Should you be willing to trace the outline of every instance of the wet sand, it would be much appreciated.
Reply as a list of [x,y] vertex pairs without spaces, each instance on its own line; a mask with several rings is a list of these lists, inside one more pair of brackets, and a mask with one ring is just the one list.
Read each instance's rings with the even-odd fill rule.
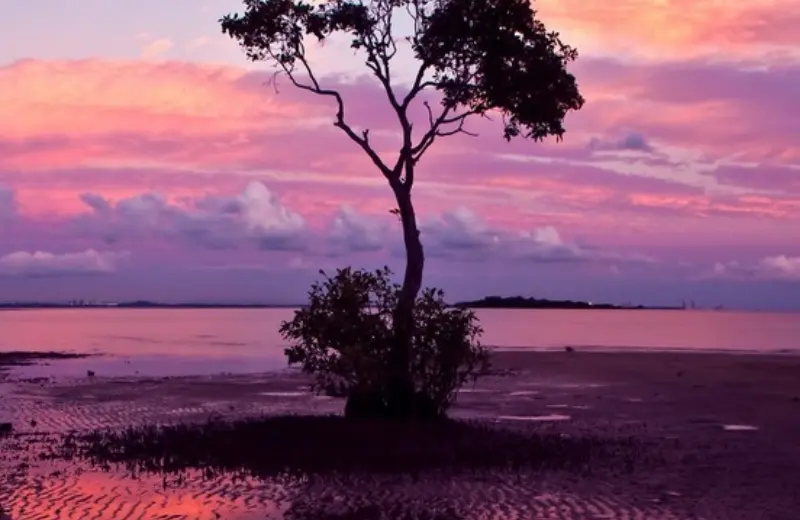
[[166,424],[292,413],[339,414],[344,403],[308,394],[305,377],[290,371],[270,375],[124,379],[86,378],[67,381],[19,381],[9,376],[0,386],[0,421],[12,421],[15,434],[0,441],[0,504],[16,519],[226,518],[240,520],[267,518],[375,518],[381,510],[391,518],[420,517],[438,508],[443,518],[496,519],[574,518],[709,519],[796,519],[800,506],[795,487],[800,480],[800,358],[791,356],[682,353],[552,353],[504,352],[493,355],[494,372],[462,392],[452,415],[531,435],[566,435],[575,440],[591,436],[609,440],[634,437],[646,445],[659,464],[641,464],[619,472],[614,461],[599,461],[593,471],[501,469],[479,472],[461,471],[396,474],[349,475],[295,482],[186,473],[182,483],[168,482],[165,489],[161,476],[144,474],[132,479],[120,468],[101,470],[82,463],[39,460],[37,454],[58,441],[58,433],[153,423]]

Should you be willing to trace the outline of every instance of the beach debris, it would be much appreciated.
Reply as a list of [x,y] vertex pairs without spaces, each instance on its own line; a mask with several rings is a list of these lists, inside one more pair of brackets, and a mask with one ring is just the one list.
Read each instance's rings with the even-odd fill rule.
[[95,377],[95,372],[91,370],[87,370],[87,377]]
[[3,422],[1,423],[0,424],[0,436],[7,435],[11,434],[13,430],[13,426],[12,423],[8,422]]
[[37,426],[37,421],[35,419],[31,419],[29,424],[30,424],[31,427],[34,428]]

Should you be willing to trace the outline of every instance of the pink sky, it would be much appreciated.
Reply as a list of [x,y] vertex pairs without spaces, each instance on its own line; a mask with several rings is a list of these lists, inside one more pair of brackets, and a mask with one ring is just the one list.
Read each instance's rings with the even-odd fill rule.
[[[115,3],[87,0],[69,6],[58,0],[38,0],[6,6],[0,30],[11,44],[0,47],[0,300],[128,299],[298,302],[319,267],[402,265],[399,227],[388,211],[393,205],[389,186],[354,145],[332,126],[332,105],[282,83],[278,92],[263,84],[271,75],[265,65],[248,63],[237,47],[219,32],[217,18],[240,7],[238,0]],[[429,260],[426,283],[443,286],[454,299],[497,294],[661,304],[694,299],[700,304],[745,307],[800,308],[800,106],[800,16],[792,0],[762,0],[732,4],[709,0],[624,0],[617,1],[538,0],[541,18],[582,53],[572,69],[587,100],[585,109],[568,117],[564,142],[505,142],[496,124],[477,120],[468,125],[480,135],[439,141],[422,161],[414,192]],[[311,55],[326,84],[343,90],[353,124],[369,128],[382,154],[393,154],[395,126],[380,90],[345,46],[336,41]]]

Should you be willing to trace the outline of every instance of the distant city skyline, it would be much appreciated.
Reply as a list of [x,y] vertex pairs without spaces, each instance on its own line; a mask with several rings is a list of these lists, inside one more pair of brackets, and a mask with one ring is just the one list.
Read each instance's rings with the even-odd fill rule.
[[[289,303],[300,302],[319,271],[347,265],[402,268],[402,244],[390,189],[368,159],[332,125],[333,109],[328,102],[295,90],[284,80],[276,90],[263,84],[271,73],[264,65],[248,63],[236,45],[220,33],[218,18],[241,7],[240,0],[189,0],[129,2],[40,0],[5,4],[0,30],[10,44],[0,47],[0,301],[130,300]],[[438,142],[420,164],[415,196],[429,262],[424,284],[444,287],[450,300],[513,295],[651,305],[676,305],[693,300],[701,307],[800,309],[800,122],[796,90],[800,82],[800,16],[792,0],[769,0],[728,5],[710,0],[633,1],[539,0],[540,19],[581,52],[572,70],[588,103],[567,119],[563,143],[504,142],[497,124],[477,120],[468,125],[479,137],[460,136]],[[311,56],[326,84],[342,89],[354,124],[369,128],[382,153],[392,153],[394,124],[380,89],[345,44],[336,40]],[[397,77],[407,77],[412,63],[404,60]]]

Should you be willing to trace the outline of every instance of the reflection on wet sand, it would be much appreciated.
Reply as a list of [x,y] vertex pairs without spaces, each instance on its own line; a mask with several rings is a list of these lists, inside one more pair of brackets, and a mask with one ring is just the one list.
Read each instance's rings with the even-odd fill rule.
[[26,483],[17,487],[6,499],[11,519],[52,520],[195,519],[201,520],[222,518],[240,520],[283,517],[281,505],[287,502],[284,491],[279,486],[266,483],[238,481],[234,484],[226,479],[206,480],[197,475],[188,477],[183,484],[172,483],[164,487],[161,477],[144,475],[133,479],[120,473],[87,471],[83,472],[71,471],[67,473],[31,475]]
[[[573,470],[549,471],[504,470],[491,456],[476,463],[489,466],[482,471],[470,470],[468,460],[509,446],[498,437],[479,438],[466,446],[466,456],[442,455],[438,463],[434,456],[422,456],[432,467],[427,471],[417,472],[374,466],[372,471],[315,476],[249,478],[238,474],[212,474],[189,469],[164,475],[142,472],[142,465],[120,466],[76,460],[40,460],[63,438],[58,434],[35,434],[29,430],[6,441],[0,468],[13,469],[10,486],[0,489],[0,503],[7,504],[13,519],[213,519],[250,520],[270,518],[288,520],[346,519],[377,520],[381,518],[443,520],[585,518],[590,510],[596,517],[621,518],[680,519],[669,504],[658,504],[615,496],[615,489],[583,484],[576,487],[577,476]],[[49,388],[50,398],[38,393],[39,406],[35,409],[46,426],[62,433],[70,430],[87,431],[99,420],[118,427],[134,416],[117,412],[128,407],[147,417],[158,417],[170,424],[183,419],[201,420],[192,407],[166,408],[158,393],[132,399],[137,383],[99,383],[91,385]],[[314,444],[293,443],[296,453],[286,460],[303,460],[302,451],[356,450],[352,463],[370,466],[380,454],[381,443],[349,437],[348,432],[317,432]],[[278,388],[261,389],[255,380],[245,393],[261,403],[265,410],[275,410],[292,404],[296,411],[314,411],[300,406],[316,402],[310,397],[282,396]],[[221,396],[243,385],[239,382],[220,382],[210,391],[202,381],[171,383],[168,394],[181,396],[193,384],[195,398],[207,391]],[[568,465],[580,469],[595,448],[594,441],[575,440],[574,449],[549,436],[552,447],[567,446],[574,461]],[[255,432],[256,446],[241,456],[258,459],[271,449],[286,450],[287,444],[264,433]],[[539,443],[540,454],[534,464],[563,466],[570,457],[547,457],[556,452]],[[219,443],[232,442],[221,438],[210,449],[198,448],[203,453],[218,453]],[[442,464],[463,465],[463,470],[435,469]],[[287,435],[296,438],[312,428],[297,428]],[[103,393],[104,384],[114,389],[115,400]],[[195,444],[184,437],[174,441],[185,447]],[[296,381],[285,381],[286,393],[296,386]],[[420,443],[410,442],[406,449],[416,452]],[[247,463],[234,461],[228,467],[244,467]],[[403,467],[407,457],[397,457],[396,463]],[[388,437],[384,432],[373,432],[379,440]],[[16,396],[23,401],[32,398],[24,394]],[[257,439],[264,439],[260,454]],[[306,464],[320,458],[312,454]],[[81,425],[80,417],[93,419]],[[353,445],[345,446],[348,437]]]
[[[663,465],[625,470],[625,457],[589,464],[588,471],[492,467],[491,471],[409,471],[299,478],[291,481],[278,478],[235,478],[232,474],[213,476],[187,469],[183,477],[138,473],[132,476],[126,468],[94,466],[84,461],[40,460],[39,455],[59,440],[57,433],[148,423],[169,424],[204,421],[216,416],[232,419],[269,414],[339,412],[340,401],[319,399],[298,390],[304,383],[297,375],[140,379],[57,382],[16,382],[4,385],[0,408],[0,419],[14,422],[14,434],[0,440],[0,504],[16,519],[205,519],[364,520],[425,518],[432,520],[601,519],[712,519],[789,518],[800,506],[793,483],[800,479],[800,455],[794,447],[800,431],[800,385],[796,376],[800,363],[786,358],[742,358],[712,355],[582,354],[574,355],[541,354],[527,360],[522,353],[497,359],[498,374],[480,381],[478,390],[461,395],[454,416],[487,418],[495,427],[528,430],[549,439],[562,436],[581,445],[582,439],[632,436],[663,449]],[[343,443],[319,437],[319,450],[341,451]],[[563,410],[570,420],[533,421],[528,418],[558,415]],[[266,441],[250,451],[281,449],[282,443]],[[496,421],[503,415],[527,420]],[[610,471],[617,463],[624,471]]]
[[496,473],[490,479],[469,476],[428,478],[371,477],[341,477],[301,481],[285,486],[267,481],[226,477],[207,479],[196,472],[187,474],[180,482],[142,474],[134,478],[120,472],[74,471],[70,474],[32,475],[4,499],[10,506],[9,513],[14,520],[99,520],[158,519],[301,520],[338,519],[377,520],[381,518],[435,520],[500,519],[505,520],[532,519],[646,518],[650,520],[677,520],[685,517],[670,511],[667,505],[627,503],[614,495],[612,488],[590,495],[579,495],[558,490],[546,491],[551,486],[530,475]]

